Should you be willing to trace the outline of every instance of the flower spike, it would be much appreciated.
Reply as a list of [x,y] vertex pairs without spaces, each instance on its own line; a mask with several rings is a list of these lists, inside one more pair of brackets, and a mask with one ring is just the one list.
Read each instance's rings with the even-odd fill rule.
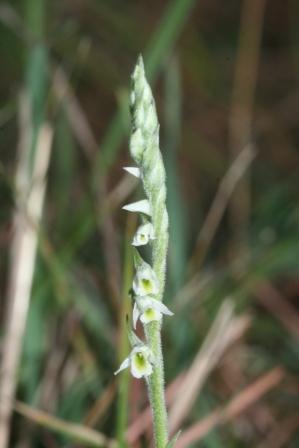
[[168,216],[166,206],[166,179],[163,161],[159,146],[159,126],[155,103],[151,89],[146,79],[142,56],[139,57],[131,78],[130,108],[132,127],[129,148],[132,157],[136,163],[136,167],[126,167],[125,170],[141,180],[146,199],[126,205],[122,208],[131,212],[140,213],[142,222],[139,226],[133,238],[132,245],[136,247],[143,246],[151,241],[151,265],[144,261],[137,249],[134,249],[134,256],[135,274],[132,287],[132,297],[135,301],[133,308],[133,327],[136,328],[138,318],[143,323],[146,345],[140,341],[132,330],[128,334],[133,347],[129,356],[125,359],[116,373],[129,367],[133,376],[137,378],[148,377],[147,383],[153,415],[155,446],[164,447],[173,446],[174,440],[169,446],[169,439],[167,431],[167,415],[164,396],[164,381],[163,360],[161,340],[161,325],[150,324],[154,321],[161,321],[163,314],[171,316],[173,313],[162,303],[165,284],[165,277],[168,242]]

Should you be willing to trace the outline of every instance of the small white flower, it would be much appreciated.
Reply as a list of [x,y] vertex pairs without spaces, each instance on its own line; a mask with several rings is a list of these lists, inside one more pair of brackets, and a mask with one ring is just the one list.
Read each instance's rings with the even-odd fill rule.
[[140,378],[150,376],[153,370],[153,363],[154,359],[151,350],[145,345],[140,345],[133,348],[130,354],[123,362],[120,366],[118,370],[113,374],[117,375],[121,371],[129,367],[130,367],[131,373],[135,378]]
[[122,207],[125,210],[132,212],[137,212],[145,214],[149,216],[151,216],[150,204],[148,200],[144,199],[130,204],[128,204]]
[[123,169],[132,175],[137,178],[140,178],[141,176],[141,172],[139,168],[137,167],[123,167]]
[[136,296],[143,297],[149,295],[156,295],[159,290],[159,283],[155,273],[149,264],[143,261],[142,265],[137,266],[137,270],[133,282],[133,290]]
[[173,314],[161,301],[154,299],[150,297],[136,297],[133,309],[133,327],[136,328],[137,321],[140,316],[141,323],[146,324],[153,321],[160,321],[162,318],[162,314],[172,316]]
[[132,243],[133,246],[139,246],[146,245],[149,241],[154,239],[154,231],[153,226],[152,224],[148,222],[139,226],[134,236]]

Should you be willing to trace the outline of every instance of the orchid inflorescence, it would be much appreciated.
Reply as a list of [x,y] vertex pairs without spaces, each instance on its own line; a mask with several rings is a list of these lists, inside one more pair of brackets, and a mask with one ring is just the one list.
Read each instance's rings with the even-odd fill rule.
[[[136,336],[131,338],[132,350],[128,357],[124,360],[115,374],[129,367],[133,376],[138,378],[150,376],[160,362],[162,366],[160,342],[157,347],[157,340],[160,341],[160,330],[162,315],[174,315],[162,302],[164,288],[166,259],[168,240],[168,217],[166,207],[165,171],[159,147],[159,128],[154,99],[149,85],[145,77],[143,61],[140,56],[132,76],[132,86],[130,107],[132,119],[132,130],[130,142],[130,152],[137,166],[124,168],[127,172],[141,180],[147,198],[124,206],[125,211],[140,213],[141,222],[133,238],[135,275],[132,286],[132,297],[134,301],[132,322],[135,330],[139,319],[143,325],[146,338],[145,344]],[[151,244],[152,250],[152,266],[142,258],[137,247]],[[156,321],[159,325],[155,327],[149,327]],[[160,375],[163,383],[163,372],[161,367]]]

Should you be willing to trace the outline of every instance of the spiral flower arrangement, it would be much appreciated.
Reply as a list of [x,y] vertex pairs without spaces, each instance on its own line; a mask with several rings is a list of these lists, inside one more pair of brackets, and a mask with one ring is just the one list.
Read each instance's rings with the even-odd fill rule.
[[[156,448],[163,448],[172,446],[172,442],[168,442],[167,417],[164,395],[164,373],[161,340],[161,326],[163,314],[171,316],[173,314],[162,302],[165,285],[165,277],[168,240],[168,216],[166,206],[165,170],[159,146],[159,126],[155,104],[151,89],[146,79],[142,57],[140,55],[132,76],[132,83],[130,101],[130,107],[132,122],[132,128],[130,142],[130,153],[137,166],[124,168],[132,175],[140,179],[143,186],[146,198],[123,207],[122,209],[140,214],[141,222],[133,238],[135,274],[132,286],[132,296],[134,301],[132,322],[135,330],[138,319],[143,324],[145,337],[144,343],[131,330],[130,335],[132,351],[119,367],[115,374],[128,367],[135,378],[145,378],[147,383],[152,411]],[[137,248],[146,245],[150,245],[152,250],[151,264],[147,263],[141,256]]]

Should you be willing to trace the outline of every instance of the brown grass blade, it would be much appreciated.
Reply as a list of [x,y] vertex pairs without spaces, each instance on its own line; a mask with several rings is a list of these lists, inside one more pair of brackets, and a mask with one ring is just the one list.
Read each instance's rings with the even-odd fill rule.
[[35,409],[21,402],[15,402],[14,409],[20,414],[33,422],[50,430],[64,435],[72,439],[83,442],[89,446],[108,448],[117,448],[116,442],[110,439],[98,432],[85,426],[78,424],[70,423],[37,409]]
[[48,169],[53,133],[51,126],[45,123],[40,128],[37,139],[32,176],[28,174],[28,162],[30,155],[31,131],[30,110],[27,98],[23,96],[20,107],[21,117],[19,154],[19,163],[16,178],[16,194],[15,201],[17,205],[14,218],[14,232],[12,244],[10,271],[8,285],[7,302],[9,306],[7,317],[2,353],[0,384],[0,447],[6,447],[8,442],[10,427],[10,423],[17,381],[17,374],[21,353],[26,320],[28,311],[36,256],[38,237],[38,229],[42,213],[46,184],[46,174]]
[[206,379],[225,351],[230,345],[243,335],[248,327],[250,322],[247,316],[236,318],[233,317],[233,306],[230,301],[226,301],[222,305],[204,342],[176,394],[176,399],[169,411],[169,427],[172,434],[177,430],[184,419],[188,414],[194,403],[198,398],[199,393]]
[[230,401],[228,405],[223,408],[219,408],[217,409],[203,420],[193,425],[182,434],[177,443],[176,448],[187,448],[190,444],[201,441],[215,426],[226,423],[232,420],[246,410],[250,406],[259,400],[264,395],[280,383],[284,376],[284,370],[280,367],[276,367],[258,379],[248,386],[234,398]]
[[255,291],[255,295],[259,300],[259,301],[271,314],[275,316],[290,333],[297,339],[299,339],[299,316],[298,312],[294,306],[283,297],[280,293],[270,282],[265,282],[258,286]]
[[299,430],[299,414],[296,414],[289,416],[275,425],[274,429],[267,436],[259,445],[258,448],[280,448],[288,446],[287,444],[291,439],[292,435]]

